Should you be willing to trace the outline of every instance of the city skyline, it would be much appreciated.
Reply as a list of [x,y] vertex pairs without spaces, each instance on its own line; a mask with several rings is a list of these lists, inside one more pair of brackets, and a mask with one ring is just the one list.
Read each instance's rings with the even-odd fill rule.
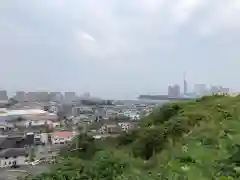
[[[160,94],[152,93],[145,94],[148,95],[167,95],[170,97],[180,97],[187,96],[202,95],[206,95],[210,93],[224,92],[225,93],[232,93],[231,88],[222,86],[223,85],[217,85],[197,84],[193,84],[193,88],[189,88],[189,84],[184,73],[183,85],[179,84],[169,84],[167,87],[167,91],[168,92]],[[35,97],[31,97],[31,94],[37,94],[46,99],[52,98],[58,101],[66,100],[67,99],[71,101],[79,97],[92,98],[97,96],[90,96],[91,92],[85,92],[79,93],[72,91],[63,92],[55,91],[56,92],[50,91],[17,91],[9,93],[7,90],[0,90],[0,100],[6,100],[6,97],[10,98],[14,97],[18,99],[15,100],[23,99],[28,100],[30,95],[30,100],[31,99]],[[135,97],[128,100],[133,100],[138,98],[139,96],[144,94],[139,94]],[[111,99],[109,98],[104,98],[104,96],[103,99]],[[102,97],[98,97],[98,98],[102,98]],[[47,97],[46,95],[47,92]],[[28,97],[27,99],[25,98]],[[113,98],[116,99],[118,98]]]
[[58,0],[24,1],[17,0],[15,1],[1,1],[0,6],[4,9],[0,16],[0,40],[0,50],[1,72],[0,89],[5,89],[9,92],[20,90],[29,91],[60,91],[89,92],[95,96],[112,99],[131,99],[140,94],[166,94],[168,84],[182,84],[182,74],[186,71],[188,84],[202,83],[209,84],[219,84],[225,87],[230,87],[234,91],[240,91],[240,86],[236,78],[239,74],[240,56],[239,48],[240,42],[240,23],[239,19],[240,11],[240,1],[236,0],[227,1],[219,0],[208,1],[204,0],[181,0],[177,1],[171,0],[140,0],[124,1],[114,0],[110,2],[106,0],[101,1],[75,0],[70,1],[64,0]]

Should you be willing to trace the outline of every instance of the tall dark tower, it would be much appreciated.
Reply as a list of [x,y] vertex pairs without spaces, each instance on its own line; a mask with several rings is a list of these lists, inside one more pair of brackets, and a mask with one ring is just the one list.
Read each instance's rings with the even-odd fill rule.
[[188,94],[187,93],[187,87],[186,74],[184,72],[184,95]]

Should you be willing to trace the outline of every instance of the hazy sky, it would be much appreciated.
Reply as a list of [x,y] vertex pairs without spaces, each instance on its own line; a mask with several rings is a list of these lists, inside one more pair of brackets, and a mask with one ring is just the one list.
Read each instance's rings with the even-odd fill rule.
[[149,93],[166,93],[168,84],[182,83],[184,71],[186,73],[189,84],[199,83],[214,84],[219,84],[230,87],[234,90],[240,90],[240,7],[240,0],[35,0],[1,0],[0,5],[0,52],[1,70],[0,89],[6,89],[11,91],[22,90],[74,91],[81,93],[88,91],[93,95],[111,98],[135,98],[138,94]]

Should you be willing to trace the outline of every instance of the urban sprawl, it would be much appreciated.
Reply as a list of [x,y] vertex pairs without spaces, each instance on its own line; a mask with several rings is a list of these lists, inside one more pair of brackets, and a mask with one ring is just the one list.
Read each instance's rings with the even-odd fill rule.
[[82,132],[86,133],[94,138],[99,139],[111,136],[115,136],[128,131],[136,127],[140,118],[150,113],[156,104],[154,103],[136,103],[136,101],[113,101],[90,97],[89,93],[85,93],[82,97],[78,97],[75,92],[67,92],[63,95],[57,92],[53,93],[43,92],[17,92],[14,97],[8,99],[6,91],[0,91],[0,135],[0,167],[6,169],[27,166],[35,166],[40,164],[53,163],[54,157],[58,154],[60,149],[69,144],[75,136]]
[[[92,98],[88,92],[81,96],[77,96],[76,92],[67,92],[63,93],[57,92],[16,92],[15,96],[9,98],[7,91],[0,91],[0,168],[7,169],[22,167],[35,167],[41,164],[45,164],[53,163],[60,150],[69,144],[75,136],[82,133],[86,133],[96,139],[100,139],[112,136],[117,136],[124,132],[137,128],[138,122],[141,118],[151,113],[154,107],[160,103],[159,101],[138,101],[103,100],[99,98]],[[187,95],[193,97],[205,95],[211,93],[217,93],[219,92],[228,93],[229,89],[219,86],[212,87],[210,90],[206,88],[206,85],[195,85],[195,93],[187,93],[187,84],[185,80],[182,96],[179,85],[169,86],[167,97],[172,97],[179,98]],[[157,96],[145,95],[141,95],[152,100]]]

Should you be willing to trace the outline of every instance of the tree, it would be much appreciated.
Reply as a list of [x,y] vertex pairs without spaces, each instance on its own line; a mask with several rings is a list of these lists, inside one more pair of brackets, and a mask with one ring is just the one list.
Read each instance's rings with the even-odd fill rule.
[[113,180],[124,172],[125,167],[126,169],[126,164],[112,153],[103,151],[104,152],[99,152],[94,158],[92,162],[78,159],[74,158],[69,158],[65,159],[54,168],[51,173],[44,173],[34,178],[34,179],[39,180],[58,180],[63,179],[67,180],[88,179],[95,179],[99,180],[102,179],[109,180]]
[[91,137],[86,134],[79,134],[81,135],[77,135],[72,142],[72,143],[68,148],[63,150],[61,153],[62,156],[65,157],[74,157],[82,159],[91,159],[95,154],[98,150],[97,146],[96,148],[95,140]]

